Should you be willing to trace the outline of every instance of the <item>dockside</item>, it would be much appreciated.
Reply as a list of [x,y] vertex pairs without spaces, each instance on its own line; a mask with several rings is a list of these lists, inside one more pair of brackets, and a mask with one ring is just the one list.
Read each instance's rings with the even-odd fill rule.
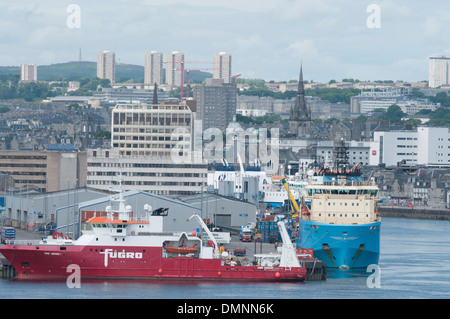
[[382,217],[412,218],[418,219],[435,220],[450,220],[450,209],[437,209],[421,207],[399,207],[383,206],[379,206],[379,212]]

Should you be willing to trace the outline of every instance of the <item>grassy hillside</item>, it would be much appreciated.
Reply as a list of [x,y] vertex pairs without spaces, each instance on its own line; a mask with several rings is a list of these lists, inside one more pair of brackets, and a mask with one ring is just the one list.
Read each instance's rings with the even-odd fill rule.
[[97,71],[95,62],[82,61],[80,62],[72,62],[38,66],[37,68],[38,80],[43,81],[55,80],[61,78],[69,80],[75,80],[84,77],[96,77],[96,73]]
[[[96,77],[96,62],[81,61],[79,62],[71,62],[46,65],[38,65],[37,71],[38,75],[38,81],[43,81],[60,80],[64,79],[69,80],[77,80],[83,77]],[[116,82],[131,80],[138,83],[142,83],[144,80],[144,66],[118,63],[116,66]],[[196,71],[190,71],[190,80],[202,82],[204,79],[213,77],[211,73]],[[20,66],[0,66],[0,75],[3,74],[20,75]]]

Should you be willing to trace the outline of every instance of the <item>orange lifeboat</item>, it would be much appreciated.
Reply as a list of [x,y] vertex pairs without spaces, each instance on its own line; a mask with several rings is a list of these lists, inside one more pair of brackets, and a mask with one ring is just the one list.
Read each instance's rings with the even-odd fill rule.
[[176,247],[170,246],[164,247],[165,250],[170,253],[181,254],[188,254],[195,253],[197,250],[197,244],[196,244],[192,247],[186,246]]

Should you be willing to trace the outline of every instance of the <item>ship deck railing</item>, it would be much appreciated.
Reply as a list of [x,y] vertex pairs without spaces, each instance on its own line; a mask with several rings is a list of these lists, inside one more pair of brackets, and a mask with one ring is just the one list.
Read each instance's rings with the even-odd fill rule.
[[331,193],[322,193],[318,194],[315,194],[309,195],[305,198],[310,200],[311,198],[318,199],[323,198],[323,195],[328,195],[328,198],[339,199],[343,200],[348,199],[348,200],[360,198],[361,199],[377,199],[377,197],[376,196],[372,196],[369,194],[357,194]]
[[5,241],[5,244],[8,245],[29,245],[27,246],[39,245],[43,243],[42,240],[37,239],[33,239],[31,240],[9,240]]
[[373,181],[364,181],[354,182],[356,181],[351,182],[347,181],[343,182],[338,180],[334,181],[316,181],[312,180],[309,184],[311,185],[326,186],[371,186],[376,187],[376,184],[373,183]]

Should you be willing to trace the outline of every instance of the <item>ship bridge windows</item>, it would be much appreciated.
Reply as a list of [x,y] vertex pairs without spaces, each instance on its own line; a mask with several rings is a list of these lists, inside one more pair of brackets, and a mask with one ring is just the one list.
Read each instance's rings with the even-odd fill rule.
[[324,193],[324,190],[320,189],[308,189],[307,191],[309,196],[313,196],[315,194],[322,194],[323,191]]
[[103,223],[96,223],[91,225],[94,227],[97,228],[107,228],[108,226],[107,224]]
[[311,189],[307,189],[307,194],[312,197],[313,196],[317,194],[323,194],[342,195],[368,195],[371,197],[376,197],[378,194],[378,189],[326,189],[315,188]]
[[308,189],[307,191],[309,196],[312,196],[316,194],[326,194],[345,195],[349,195],[364,194],[368,194],[368,190],[364,190],[348,189],[320,189],[316,188],[318,189]]

